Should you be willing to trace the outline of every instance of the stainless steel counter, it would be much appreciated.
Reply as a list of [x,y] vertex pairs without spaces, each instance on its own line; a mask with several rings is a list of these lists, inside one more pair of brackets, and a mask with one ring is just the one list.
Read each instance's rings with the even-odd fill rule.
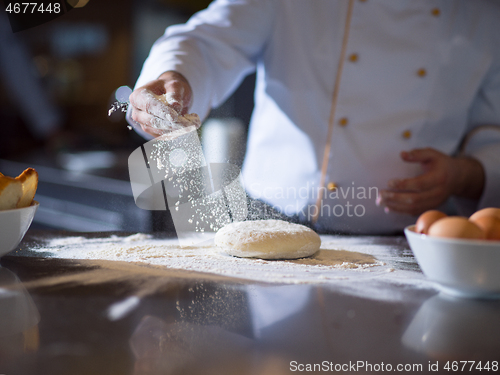
[[[31,231],[20,246],[25,251],[12,253],[0,259],[0,374],[238,374],[339,373],[377,373],[386,371],[413,373],[454,373],[500,373],[500,301],[464,300],[443,296],[431,289],[414,289],[396,285],[385,285],[396,290],[401,298],[389,301],[350,295],[332,285],[265,283],[214,275],[125,262],[58,259],[27,255],[26,249],[35,246],[40,237],[51,238],[61,233]],[[402,243],[401,238],[381,238],[380,243]],[[477,366],[480,360],[482,372]]]

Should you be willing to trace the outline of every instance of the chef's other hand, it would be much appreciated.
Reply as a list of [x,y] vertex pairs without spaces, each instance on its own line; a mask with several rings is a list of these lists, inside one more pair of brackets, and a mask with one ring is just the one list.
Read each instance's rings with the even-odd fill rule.
[[[131,118],[140,125],[144,131],[156,137],[171,132],[179,127],[178,116],[184,116],[187,112],[192,101],[192,93],[191,88],[186,78],[179,73],[173,71],[169,71],[164,73],[157,79],[133,91],[130,97],[130,103],[132,107],[132,111]],[[163,101],[159,96],[165,95]]]
[[418,215],[430,209],[435,209],[453,195],[473,199],[479,199],[482,193],[485,179],[484,170],[480,162],[475,159],[466,157],[452,157],[431,148],[402,151],[401,157],[404,161],[412,163],[420,163],[424,172],[417,177],[404,179],[396,179],[388,181],[388,189],[380,191],[379,203],[384,204],[386,211],[394,211],[414,215]]

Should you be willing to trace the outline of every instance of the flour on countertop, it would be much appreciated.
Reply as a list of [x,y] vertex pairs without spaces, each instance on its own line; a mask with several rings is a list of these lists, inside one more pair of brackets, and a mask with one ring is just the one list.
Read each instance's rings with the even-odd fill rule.
[[158,239],[146,234],[138,233],[127,237],[113,236],[102,238],[67,237],[47,240],[44,245],[30,249],[31,256],[41,252],[54,258],[108,260],[131,262],[140,262],[168,268],[207,273],[262,282],[289,284],[331,284],[340,287],[351,294],[373,298],[386,298],[387,290],[380,290],[380,283],[404,286],[402,287],[431,289],[433,284],[422,275],[412,257],[401,253],[401,249],[385,245],[375,244],[368,238],[329,236],[321,236],[322,244],[320,251],[311,257],[295,260],[270,260],[238,258],[223,254],[215,245],[199,245],[180,248],[177,239]]

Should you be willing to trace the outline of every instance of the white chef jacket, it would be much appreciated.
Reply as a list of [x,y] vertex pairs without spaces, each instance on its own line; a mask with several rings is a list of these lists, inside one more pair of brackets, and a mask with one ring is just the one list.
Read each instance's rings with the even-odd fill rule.
[[[255,107],[251,120],[246,156],[242,171],[245,188],[252,197],[264,200],[283,212],[311,218],[319,193],[322,197],[317,228],[338,231],[368,233],[391,233],[415,222],[415,216],[387,213],[375,204],[377,191],[386,188],[390,179],[416,176],[422,172],[419,164],[403,162],[399,155],[401,151],[428,146],[450,155],[455,154],[464,135],[473,128],[485,124],[500,125],[500,8],[494,0],[354,0],[348,31],[345,60],[341,62],[340,57],[349,4],[347,0],[216,0],[206,9],[194,15],[186,24],[170,26],[153,47],[135,87],[140,87],[168,70],[178,71],[188,79],[193,91],[193,104],[190,110],[203,116],[226,99],[246,75],[256,69]],[[486,174],[486,185],[480,202],[466,202],[474,209],[486,206],[500,206],[500,131],[489,130],[486,135],[478,133],[470,144],[469,153],[483,164]],[[326,138],[338,65],[343,63],[331,141]],[[327,141],[331,142],[326,179],[328,189],[319,189],[324,150]]]

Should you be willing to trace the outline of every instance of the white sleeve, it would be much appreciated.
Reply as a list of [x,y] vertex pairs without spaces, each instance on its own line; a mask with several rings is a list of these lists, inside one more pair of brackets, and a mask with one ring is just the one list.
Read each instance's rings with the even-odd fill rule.
[[477,98],[473,104],[470,114],[470,123],[472,128],[476,128],[465,149],[465,153],[475,158],[481,162],[484,168],[486,180],[483,194],[477,205],[476,210],[486,207],[500,207],[500,64],[495,68],[490,71],[478,93]]
[[197,13],[185,24],[172,26],[166,29],[165,34],[155,42],[149,56],[145,62],[135,88],[142,86],[148,82],[155,79],[165,71],[174,70],[186,77],[193,91],[193,103],[189,111],[199,114],[202,119],[207,115],[211,108],[220,104],[234,91],[245,76],[255,69],[255,64],[264,47],[272,29],[277,1],[273,0],[216,0],[206,9]]

